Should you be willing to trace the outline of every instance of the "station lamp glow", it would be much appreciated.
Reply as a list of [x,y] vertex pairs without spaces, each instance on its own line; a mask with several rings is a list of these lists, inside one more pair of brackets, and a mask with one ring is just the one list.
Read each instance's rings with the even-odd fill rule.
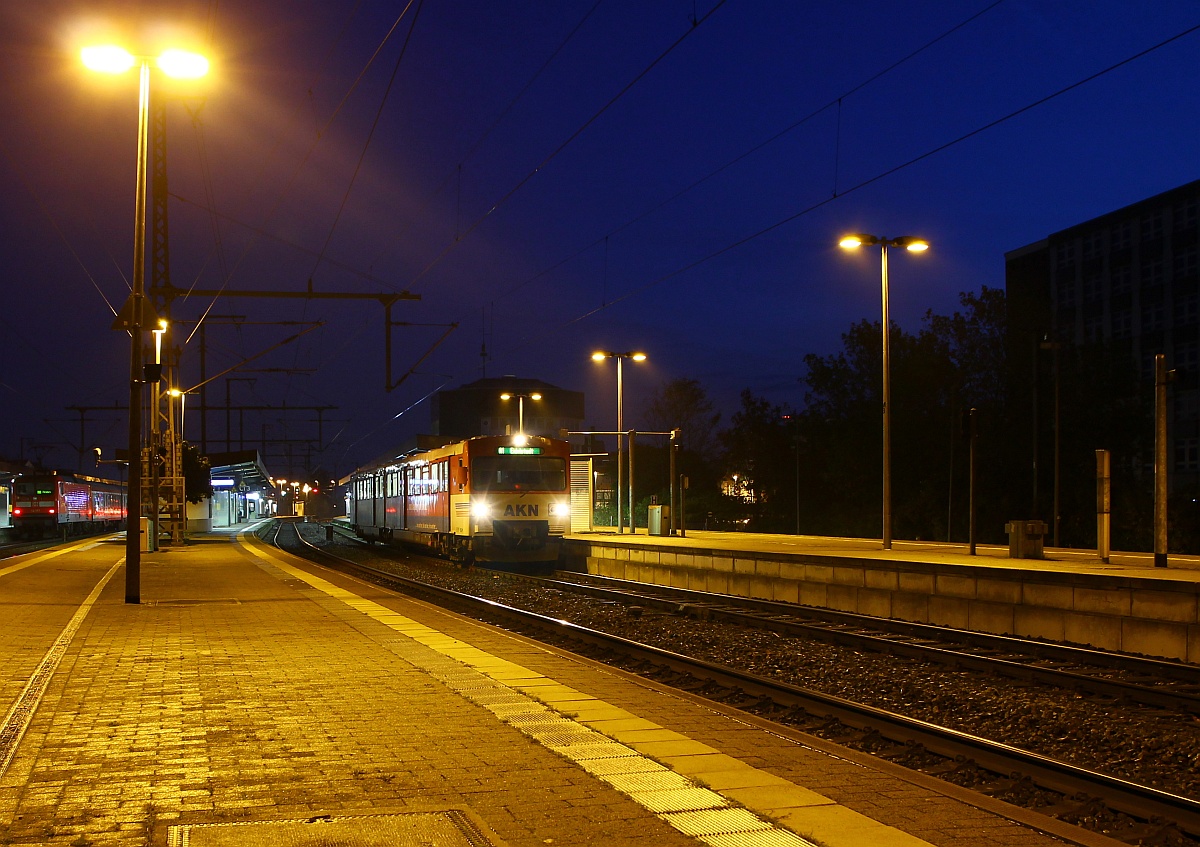
[[[617,383],[617,493],[616,501],[618,534],[624,531],[624,515],[622,500],[624,454],[623,445],[624,430],[623,417],[623,390],[622,361],[627,358],[637,362],[646,362],[647,354],[639,351],[620,352],[612,351],[596,351],[591,356],[592,360],[598,363],[610,358],[616,359]],[[632,510],[634,499],[631,473],[630,478],[630,488],[628,501],[630,505],[630,533],[635,532]]]
[[882,331],[882,383],[883,451],[882,498],[883,502],[882,533],[882,545],[884,549],[892,549],[892,535],[890,423],[890,373],[888,248],[903,248],[910,252],[919,253],[929,250],[930,244],[923,239],[911,236],[888,238],[862,233],[844,235],[838,242],[843,249],[856,249],[862,246],[877,246],[881,248]]
[[541,401],[542,395],[536,392],[530,394],[505,392],[500,395],[500,400],[507,401],[515,397],[518,399],[519,407],[519,415],[518,434],[514,441],[518,446],[522,446],[528,442],[524,435],[523,420],[523,404],[526,397],[534,401]]
[[[115,45],[96,45],[85,47],[81,50],[81,60],[88,69],[98,72],[116,74],[124,73],[140,62],[149,64],[150,58],[136,56],[123,48]],[[182,79],[195,79],[205,76],[209,69],[209,62],[204,56],[191,52],[178,49],[168,49],[153,60],[154,65],[170,77]]]
[[[142,350],[142,332],[149,328],[142,323],[145,294],[145,247],[148,174],[150,74],[152,62],[167,76],[194,80],[207,74],[209,61],[198,54],[176,49],[167,50],[155,58],[138,56],[123,48],[110,44],[83,47],[80,54],[83,65],[94,71],[112,74],[124,73],[137,66],[139,72],[134,244],[134,257],[130,296],[113,329],[128,331],[131,337],[128,454],[133,457],[139,456],[142,446],[141,381],[143,373]],[[139,525],[143,509],[140,462],[129,463],[127,482],[130,502],[127,508],[125,582],[125,603],[140,604],[140,564],[141,558]]]

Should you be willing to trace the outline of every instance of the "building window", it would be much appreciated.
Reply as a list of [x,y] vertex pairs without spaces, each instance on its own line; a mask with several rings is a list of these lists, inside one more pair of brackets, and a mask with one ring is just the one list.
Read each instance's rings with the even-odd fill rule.
[[1194,472],[1200,470],[1200,445],[1197,438],[1179,438],[1175,440],[1175,459],[1176,469],[1180,471]]
[[1132,227],[1130,221],[1125,221],[1112,227],[1110,247],[1113,251],[1129,249],[1132,244]]
[[1090,259],[1094,259],[1102,256],[1105,244],[1105,233],[1102,231],[1096,231],[1084,236],[1082,243],[1082,257],[1085,261]]
[[1076,299],[1076,288],[1074,276],[1063,275],[1057,281],[1057,297],[1059,306],[1074,306]]
[[1133,323],[1131,310],[1126,308],[1114,311],[1112,315],[1112,336],[1116,339],[1127,339],[1131,337]]
[[1180,251],[1174,256],[1173,265],[1173,275],[1174,279],[1183,279],[1197,275],[1198,266],[1197,247],[1193,245]]
[[1181,390],[1175,394],[1175,420],[1194,421],[1200,408],[1200,392],[1193,390]]
[[1173,316],[1175,326],[1190,326],[1196,324],[1200,313],[1200,298],[1195,291],[1183,294],[1176,293],[1174,300]]
[[1181,371],[1194,372],[1199,361],[1200,363],[1200,346],[1194,341],[1176,343],[1173,367]]
[[1157,286],[1161,286],[1164,281],[1164,262],[1160,255],[1159,257],[1150,257],[1144,258],[1141,267],[1141,281],[1143,288]]
[[1075,258],[1075,248],[1073,243],[1062,242],[1058,244],[1055,249],[1055,264],[1057,268],[1064,268],[1074,264]]
[[1089,315],[1084,320],[1084,340],[1088,343],[1094,343],[1103,340],[1103,328],[1104,322],[1102,313],[1099,315]]
[[1098,273],[1089,273],[1084,276],[1082,285],[1084,301],[1088,303],[1093,303],[1102,299],[1103,291],[1103,281],[1102,276]]
[[1163,237],[1163,223],[1161,210],[1143,216],[1141,220],[1140,233],[1142,242],[1158,240]]
[[1198,202],[1196,197],[1176,204],[1173,210],[1173,231],[1177,232],[1197,228],[1198,220]]
[[1163,327],[1165,310],[1162,302],[1154,302],[1143,305],[1142,314],[1142,332],[1146,333],[1162,331]]
[[1111,274],[1111,292],[1113,296],[1122,295],[1129,295],[1132,291],[1132,281],[1133,277],[1131,267],[1127,265],[1119,267],[1113,267]]

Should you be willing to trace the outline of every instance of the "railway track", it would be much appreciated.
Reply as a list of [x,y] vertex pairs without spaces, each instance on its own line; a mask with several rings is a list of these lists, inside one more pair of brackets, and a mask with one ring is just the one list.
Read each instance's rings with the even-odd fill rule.
[[580,592],[606,601],[685,614],[702,619],[760,628],[792,636],[813,638],[835,644],[941,663],[953,667],[1078,690],[1105,697],[1200,716],[1200,669],[1194,665],[1019,638],[885,619],[812,607],[660,586],[590,575],[562,574],[556,579],[541,579],[548,587]]
[[297,543],[305,545],[306,556],[342,570],[349,570],[375,582],[558,645],[776,721],[823,736],[1018,805],[1024,805],[1064,821],[1085,826],[1135,845],[1200,845],[1200,803],[1191,798],[1139,784],[1016,747],[860,703],[677,653],[557,619],[404,577],[315,548],[292,526]]

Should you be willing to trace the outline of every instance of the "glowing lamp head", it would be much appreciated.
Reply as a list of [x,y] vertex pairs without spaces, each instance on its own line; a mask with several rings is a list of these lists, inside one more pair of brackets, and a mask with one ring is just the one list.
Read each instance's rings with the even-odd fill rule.
[[600,362],[609,357],[608,353],[598,351],[593,353],[591,357],[593,361]]
[[906,240],[903,246],[910,252],[923,252],[929,249],[929,243],[921,239],[915,238],[911,238]]
[[875,242],[871,236],[862,234],[849,234],[841,238],[838,245],[844,249],[856,249],[866,244],[871,244]]
[[[86,67],[94,71],[113,74],[125,73],[139,61],[139,57],[116,45],[96,45],[86,47],[81,50],[81,60]],[[176,49],[170,49],[163,52],[155,61],[156,66],[168,76],[181,79],[195,79],[205,76],[209,69],[209,60],[203,56],[192,52]]]
[[537,401],[542,399],[542,395],[539,393],[533,393],[529,395],[531,400]]
[[634,361],[641,362],[647,360],[647,355],[642,352],[634,352],[628,355]]
[[519,434],[514,436],[512,440],[513,446],[522,447],[527,446],[528,442],[528,437],[523,434]]
[[512,395],[508,393],[504,393],[500,395],[500,399],[504,400],[506,401],[511,399]]
[[491,509],[488,503],[481,501],[477,501],[471,504],[471,514],[474,518],[482,520],[490,518],[491,514]]
[[205,57],[195,53],[177,49],[168,49],[157,58],[157,66],[166,74],[174,78],[185,79],[195,79],[205,76],[209,69],[209,61]]
[[116,74],[123,73],[131,68],[136,60],[132,54],[120,47],[113,45],[98,45],[86,47],[81,50],[81,59],[86,68],[98,72]]

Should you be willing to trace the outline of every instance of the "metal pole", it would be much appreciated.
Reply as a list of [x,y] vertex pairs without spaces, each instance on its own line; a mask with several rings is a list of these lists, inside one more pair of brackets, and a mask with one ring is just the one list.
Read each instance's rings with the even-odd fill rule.
[[524,395],[518,395],[519,407],[519,421],[518,434],[524,434],[523,423],[523,403]]
[[1111,502],[1111,477],[1110,450],[1098,449],[1096,453],[1097,513],[1097,554],[1103,563],[1110,563]]
[[669,446],[669,508],[668,535],[674,536],[676,524],[676,469],[677,465],[678,437],[680,430],[676,428],[671,430]]
[[622,502],[622,490],[624,482],[624,473],[623,466],[624,462],[623,443],[623,392],[622,369],[622,356],[616,355],[617,373],[617,470],[616,503],[618,533],[624,533],[624,526]]
[[1057,548],[1061,545],[1059,540],[1060,520],[1060,458],[1061,436],[1060,371],[1060,350],[1061,344],[1055,341],[1053,349],[1054,387],[1054,461],[1053,476],[1054,480],[1053,497],[1053,546]]
[[629,433],[629,481],[628,498],[630,515],[629,526],[631,535],[636,533],[636,525],[634,511],[635,496],[634,491],[635,465],[634,461],[635,451],[635,442],[636,432],[632,429]]
[[685,475],[680,475],[679,482],[679,499],[680,509],[679,532],[680,537],[686,537],[686,524],[685,520],[686,514],[686,491],[688,487],[688,477]]
[[1155,466],[1154,488],[1155,492],[1154,505],[1154,563],[1156,567],[1167,567],[1167,517],[1168,495],[1167,448],[1167,374],[1164,354],[1155,354]]
[[976,555],[977,546],[976,502],[975,498],[976,488],[976,456],[977,436],[976,409],[972,408],[968,410],[969,428],[969,555]]
[[883,499],[882,544],[884,550],[892,549],[891,503],[890,432],[890,357],[889,334],[888,273],[887,244],[882,243],[881,248],[882,312],[882,368],[883,436]]
[[149,101],[150,67],[148,61],[142,59],[139,72],[138,140],[136,174],[134,253],[130,324],[131,341],[128,446],[128,475],[126,513],[126,570],[125,603],[140,604],[140,528],[141,506],[141,443],[142,317],[145,286],[145,249],[149,131],[148,111]]

